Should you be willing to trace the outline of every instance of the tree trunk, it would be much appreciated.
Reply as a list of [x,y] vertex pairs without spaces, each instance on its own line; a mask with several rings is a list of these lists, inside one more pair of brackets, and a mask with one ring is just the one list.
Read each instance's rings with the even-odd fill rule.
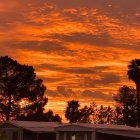
[[9,91],[9,90],[8,86],[9,88],[8,81],[8,70],[6,70],[5,77],[6,75],[5,83],[6,93],[8,97],[8,106],[6,116],[6,121],[10,119],[11,105],[11,91]]
[[6,121],[10,119],[11,106],[11,95],[9,95],[8,103],[9,101],[8,106],[8,108],[6,116]]
[[140,127],[140,83],[136,83],[137,97],[137,117],[138,123],[138,127]]

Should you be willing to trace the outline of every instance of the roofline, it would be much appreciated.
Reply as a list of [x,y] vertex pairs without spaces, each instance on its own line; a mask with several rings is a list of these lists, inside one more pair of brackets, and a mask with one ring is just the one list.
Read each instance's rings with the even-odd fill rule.
[[[13,123],[11,123],[13,122],[9,120],[5,122],[6,123],[8,123],[17,127],[21,129],[27,130],[27,131],[39,133],[45,132],[47,131],[39,131],[41,132],[37,131],[33,131],[25,127],[23,127],[17,124]],[[55,131],[56,130],[52,131],[49,131],[49,133],[54,133]],[[31,122],[37,122],[35,121],[28,121]],[[51,122],[54,123],[58,123],[56,122]],[[29,128],[33,128],[35,127],[31,127]],[[22,122],[24,122],[23,120]],[[27,122],[27,121],[26,120],[26,122]],[[42,122],[43,122],[43,121],[42,120]],[[54,128],[55,130],[55,127]],[[3,124],[4,124],[4,123],[3,123]]]
[[94,127],[90,126],[82,125],[84,123],[79,124],[81,123],[77,124],[79,123],[73,123],[69,124],[62,124],[56,128],[66,127],[64,126],[68,127],[66,126],[78,126],[82,127],[91,128],[92,129]]
[[24,128],[14,123],[11,123],[13,122],[9,120],[5,122],[15,126],[19,128],[23,128],[22,129]]
[[140,135],[134,134],[129,134],[120,132],[110,131],[104,130],[106,131],[102,130],[96,130],[97,133],[108,134],[120,136],[129,137],[136,138],[140,138]]
[[[101,132],[105,131],[103,132],[108,131],[110,131],[110,134],[113,130],[113,132],[116,131],[128,131],[126,132],[131,131],[140,132],[140,129],[138,128],[129,127],[129,126],[125,128],[120,129],[116,127],[116,128],[107,127],[107,124],[106,127],[100,128],[97,127],[95,123],[95,127],[94,124],[88,125],[87,123],[86,125],[83,123],[68,123],[70,124],[63,123],[65,124],[61,123],[62,124],[55,122],[51,122],[54,123],[58,124],[58,126],[54,126],[53,129],[54,127],[54,131],[59,131],[59,128],[67,127],[71,126],[75,126],[89,129],[89,131],[103,131]],[[23,127],[21,126],[16,123],[14,123],[14,121],[9,121],[11,120],[5,122],[1,124],[0,124],[1,126],[6,123],[8,123],[19,128],[20,129],[24,129],[30,131],[32,131],[25,127]],[[28,121],[31,122],[36,122],[34,121]],[[21,122],[25,122],[23,121],[18,121]],[[27,120],[26,122],[28,122]],[[49,121],[48,123],[50,123]],[[30,128],[32,128],[31,126]],[[15,121],[16,122],[16,119]]]

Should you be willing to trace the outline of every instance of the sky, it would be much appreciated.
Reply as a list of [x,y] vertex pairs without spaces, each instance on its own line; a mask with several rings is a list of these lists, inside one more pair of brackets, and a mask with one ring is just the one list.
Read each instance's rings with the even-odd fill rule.
[[93,102],[96,102],[97,104],[112,105],[114,104],[112,97],[112,95],[117,93],[119,88],[123,85],[133,85],[133,83],[127,79],[127,66],[132,59],[136,58],[140,58],[140,0],[0,0],[0,56],[8,55],[9,56],[23,64],[33,65],[37,73],[37,77],[42,78],[47,88],[45,95],[48,97],[49,101],[46,107],[46,110],[51,109],[56,113],[63,114],[68,100],[79,100],[81,105],[88,105]]

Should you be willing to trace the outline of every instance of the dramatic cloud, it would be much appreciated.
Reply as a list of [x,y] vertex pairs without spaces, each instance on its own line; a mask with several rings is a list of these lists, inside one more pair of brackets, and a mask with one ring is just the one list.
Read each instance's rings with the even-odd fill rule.
[[[49,98],[49,102],[47,107],[55,110],[62,113],[66,104],[66,101],[73,99],[78,99],[83,105],[95,101],[100,104],[112,104],[112,94],[116,93],[119,87],[125,84],[134,85],[127,79],[127,65],[131,59],[140,57],[140,1],[138,0],[72,0],[68,1],[64,0],[11,0],[0,0],[0,55],[8,55],[13,58],[24,64],[32,65],[35,67],[37,75],[44,80],[44,82],[48,89],[46,94]],[[58,106],[57,110],[54,107]]]
[[11,48],[15,49],[16,50],[20,49],[21,50],[33,51],[48,53],[57,54],[55,53],[62,55],[73,55],[74,52],[70,50],[62,44],[58,42],[55,42],[47,40],[42,40],[44,41],[25,41],[15,42],[9,41],[11,42],[6,42],[2,45],[4,45],[8,44],[8,47]]
[[82,92],[82,96],[85,97],[91,98],[92,99],[96,101],[96,100],[100,100],[105,99],[103,100],[108,102],[109,101],[113,101],[112,96],[110,95],[105,94],[100,91],[95,91],[95,92],[88,90],[86,90]]
[[108,94],[104,93],[104,91],[100,91],[96,90],[95,91],[89,90],[79,91],[81,90],[75,91],[74,91],[71,89],[66,88],[62,86],[58,86],[55,90],[50,90],[48,89],[46,93],[47,96],[54,97],[61,97],[66,99],[67,100],[73,99],[77,99],[78,96],[79,98],[79,100],[90,99],[90,101],[102,101],[103,98],[105,100],[103,101],[112,102],[113,100],[111,92],[110,94]]
[[62,86],[58,86],[57,88],[56,86],[56,90],[47,90],[46,94],[49,96],[54,97],[66,97],[67,98],[76,97],[76,94],[80,93],[78,91],[77,93],[75,92],[71,89],[66,89],[66,88]]
[[107,86],[109,84],[117,84],[121,82],[120,77],[117,75],[111,74],[113,73],[110,73],[106,74],[98,74],[98,75],[97,79],[96,77],[91,78],[93,77],[84,77],[84,83],[85,87],[91,87],[102,86],[100,85],[104,86]]

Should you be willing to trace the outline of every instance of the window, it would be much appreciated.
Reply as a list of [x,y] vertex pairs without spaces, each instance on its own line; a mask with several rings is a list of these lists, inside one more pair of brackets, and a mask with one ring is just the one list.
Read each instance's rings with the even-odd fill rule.
[[74,135],[72,135],[71,138],[71,140],[76,140],[76,136]]
[[13,140],[18,140],[18,132],[13,132],[12,139]]

